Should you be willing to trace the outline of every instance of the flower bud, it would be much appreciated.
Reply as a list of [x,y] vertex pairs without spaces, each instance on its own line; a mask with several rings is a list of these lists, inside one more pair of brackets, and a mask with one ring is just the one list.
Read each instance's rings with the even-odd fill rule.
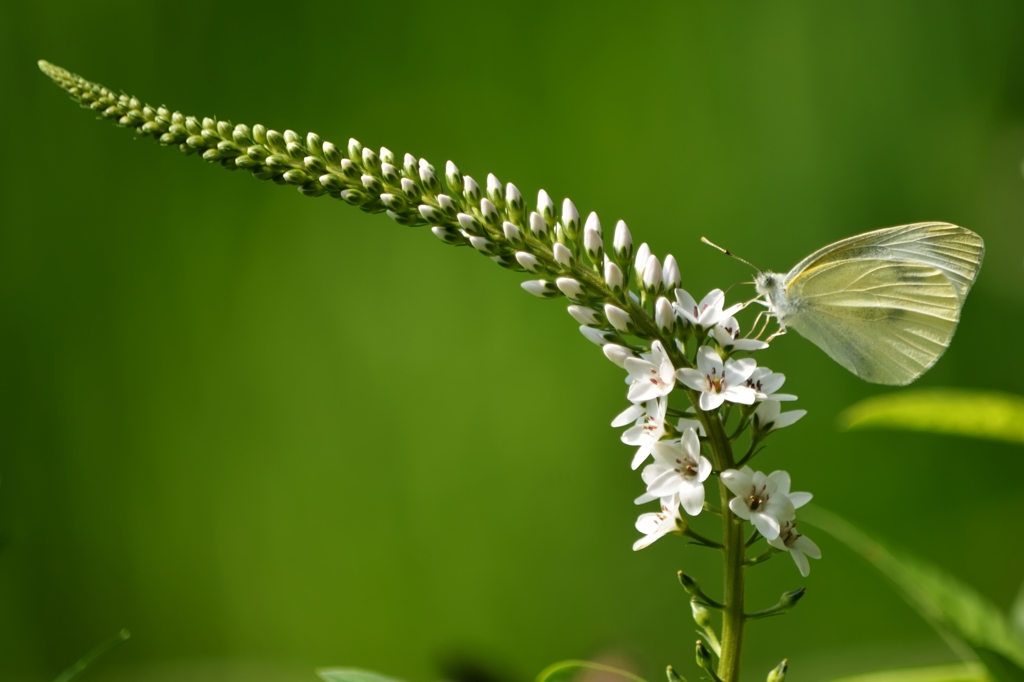
[[690,576],[681,571],[678,571],[677,575],[680,582],[685,591],[692,597],[697,596],[700,592],[699,584]]
[[602,238],[599,229],[593,229],[589,227],[584,229],[583,237],[584,247],[588,257],[593,264],[600,264],[604,256]]
[[767,677],[767,682],[784,682],[788,667],[788,659],[783,659],[769,674]]
[[439,222],[442,216],[440,211],[426,204],[418,206],[418,210],[423,219],[429,222]]
[[[256,143],[262,145],[267,143],[267,128],[261,124],[255,124],[252,129],[252,135],[253,139]],[[186,129],[192,134],[198,134],[198,126],[194,117],[187,117],[185,121]],[[193,130],[193,126],[195,126],[196,130]]]
[[378,195],[384,190],[383,186],[377,178],[371,175],[361,175],[361,182],[366,189],[372,194]]
[[801,587],[796,590],[784,593],[780,599],[779,606],[785,609],[791,608],[797,604],[801,598],[806,594],[806,587]]
[[539,279],[541,280],[529,280],[521,283],[521,287],[526,291],[541,298],[553,298],[559,296],[559,291],[555,284],[547,280]]
[[596,212],[591,212],[589,215],[584,227],[584,230],[593,230],[597,232],[597,234],[603,238],[603,233],[601,224],[598,216]]
[[670,665],[666,667],[667,682],[686,682],[685,678],[681,677],[674,669],[673,666]]
[[530,225],[530,230],[534,237],[539,240],[546,240],[548,233],[548,226],[543,217],[538,212],[531,212],[529,217]]
[[586,326],[602,326],[602,320],[596,314],[594,310],[588,307],[577,305],[570,305],[567,310],[572,317],[580,324]]
[[487,198],[480,199],[480,210],[485,224],[493,228],[499,227],[500,219],[498,211],[494,204]]
[[[330,163],[336,165],[341,161],[341,152],[332,142],[324,142],[322,148],[325,159]],[[256,137],[254,127],[254,138]]]
[[660,291],[663,285],[662,278],[662,265],[656,256],[651,255],[644,269],[642,286],[650,295],[654,295]]
[[217,134],[224,139],[231,139],[234,127],[229,121],[219,121],[216,125]]
[[555,208],[552,199],[545,190],[541,189],[538,193],[537,206],[537,212],[542,216],[546,223],[550,226],[555,222]]
[[380,148],[379,156],[381,163],[387,163],[393,166],[395,165],[395,158],[393,152],[384,146]]
[[663,277],[664,290],[671,291],[678,287],[681,281],[681,277],[677,261],[672,254],[668,254],[665,258],[662,275]]
[[696,661],[699,667],[705,670],[713,670],[713,660],[710,652],[700,639],[696,641]]
[[[400,183],[404,195],[411,200],[417,200],[421,197],[417,186],[413,181],[408,178],[402,177]],[[343,164],[349,160],[343,159]]]
[[606,256],[604,266],[604,278],[609,287],[614,293],[618,293],[622,290],[623,284],[623,274],[620,268]]
[[[352,162],[357,163],[362,160],[362,145],[354,138],[350,138],[348,142],[347,153],[348,151],[348,157]],[[270,134],[275,131],[268,131],[268,142],[271,142]]]
[[583,291],[582,287],[578,281],[572,278],[566,277],[560,277],[556,279],[556,285],[560,291],[573,301],[583,299]]
[[385,162],[381,164],[381,174],[385,182],[391,185],[400,185],[401,179],[398,169],[390,163]]
[[523,242],[522,236],[518,227],[510,222],[506,221],[502,223],[502,227],[505,237],[512,245],[517,246],[521,245]]
[[406,177],[411,179],[415,179],[419,177],[419,170],[418,161],[415,156],[408,153],[405,153],[403,161],[403,172]]
[[[294,131],[289,129],[284,132],[284,138],[287,144],[298,144],[301,140],[300,136]],[[222,130],[221,129],[220,125],[227,122],[222,122],[218,124],[218,131]],[[230,128],[230,125],[227,127]]]
[[[417,213],[399,212],[390,209],[386,211],[386,215],[399,224],[406,226],[417,226],[422,225],[423,221]],[[339,196],[344,199],[344,194],[349,190],[344,190]],[[461,242],[455,242],[461,244],[466,243],[465,238]]]
[[[335,175],[331,173],[327,173],[320,176],[319,180],[328,190],[338,192],[345,188],[344,183]],[[390,208],[395,208],[395,206],[388,206],[387,200],[384,204]],[[387,194],[381,196],[383,202],[385,196],[392,196]],[[399,201],[396,197],[395,202]]]
[[626,333],[632,333],[634,327],[633,322],[629,314],[624,310],[612,304],[606,304],[604,307],[604,312],[610,324],[619,331]]
[[517,187],[511,183],[507,183],[505,190],[505,200],[510,211],[517,215],[521,215],[525,209],[525,204],[521,194]]
[[481,253],[490,256],[497,254],[497,247],[493,242],[483,237],[477,236],[470,236],[469,240],[471,245]]
[[[380,199],[386,208],[393,210],[399,211],[406,207],[404,202],[393,194],[387,193],[380,194]],[[326,174],[320,177],[320,182],[330,189],[339,191],[343,187],[333,185],[331,181],[332,175]]]
[[432,166],[425,162],[421,159],[421,164],[418,172],[421,182],[426,189],[431,192],[437,192],[440,188],[440,184]]
[[634,353],[626,347],[616,344],[610,343],[603,346],[602,350],[608,359],[621,368],[625,368],[624,361],[629,358],[635,357]]
[[645,243],[642,243],[636,253],[634,268],[634,273],[638,284],[642,284],[644,272],[651,254],[649,246]]
[[581,326],[580,331],[587,339],[596,345],[603,346],[608,343],[614,342],[617,338],[614,332],[605,331],[585,326]]
[[451,192],[456,194],[461,193],[464,189],[464,185],[462,176],[457,167],[451,160],[446,162],[446,182],[448,187]]
[[469,204],[476,204],[481,198],[480,188],[474,179],[468,175],[463,177],[463,181],[465,186],[464,193],[465,198]]
[[502,267],[511,270],[517,270],[517,265],[515,260],[505,255],[491,256],[491,260]]
[[571,200],[567,198],[563,201],[561,218],[561,222],[569,238],[575,240],[579,234],[580,228],[580,219],[579,214],[575,206]]
[[370,148],[364,148],[362,151],[362,163],[365,170],[372,173],[379,169],[380,165],[380,161],[378,156],[374,150]]
[[457,229],[445,226],[431,226],[431,232],[437,237],[445,243],[454,245],[465,244],[467,241]]
[[462,229],[471,235],[483,236],[484,232],[483,226],[472,215],[464,213],[458,213],[457,219]]
[[[360,178],[362,173],[358,165],[346,158],[342,160],[340,165],[343,175],[350,180],[356,180]],[[279,160],[283,161],[283,157],[273,155],[267,158],[266,163],[272,166],[277,164],[271,160]]]
[[571,268],[574,260],[572,253],[564,244],[558,243],[553,244],[553,255],[555,260],[565,269]]
[[709,610],[703,605],[696,600],[691,600],[691,608],[694,620],[697,625],[703,628],[710,628],[713,624]]
[[660,332],[666,336],[671,336],[675,329],[675,312],[670,301],[663,296],[658,298],[655,307],[655,320]]
[[534,273],[540,272],[544,269],[540,261],[534,254],[523,251],[517,251],[515,254],[515,258],[523,268],[529,272]]
[[488,174],[487,179],[487,196],[496,207],[504,207],[504,197],[501,183],[494,174]]
[[447,194],[439,194],[437,198],[440,209],[447,215],[450,217],[454,217],[457,212],[457,208],[453,200]]

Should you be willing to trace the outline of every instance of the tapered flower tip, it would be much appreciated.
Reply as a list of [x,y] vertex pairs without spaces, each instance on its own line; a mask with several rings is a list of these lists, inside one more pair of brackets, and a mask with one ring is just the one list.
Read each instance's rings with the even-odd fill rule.
[[554,215],[554,203],[550,196],[545,190],[542,189],[538,191],[537,208],[539,213],[546,218],[552,218]]
[[455,175],[459,173],[459,170],[455,163],[450,160],[446,161],[446,175]]
[[635,357],[632,351],[625,347],[617,344],[610,343],[603,346],[603,352],[608,359],[621,368],[625,368],[625,361],[629,358]]
[[635,271],[638,277],[642,279],[644,271],[651,256],[651,251],[647,243],[643,243],[637,250],[634,266]]
[[594,231],[599,237],[603,234],[600,220],[596,212],[591,212],[588,217],[584,227],[585,231]]
[[515,185],[511,183],[507,183],[505,189],[505,197],[507,202],[511,204],[519,204],[522,200],[521,193]]
[[563,224],[568,228],[570,224],[578,226],[579,220],[579,214],[574,204],[570,199],[566,198],[563,202],[561,215]]

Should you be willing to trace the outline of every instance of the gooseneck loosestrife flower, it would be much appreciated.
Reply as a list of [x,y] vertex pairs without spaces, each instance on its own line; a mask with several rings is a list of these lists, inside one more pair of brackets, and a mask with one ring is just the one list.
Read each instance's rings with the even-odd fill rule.
[[[809,572],[808,558],[821,557],[816,545],[795,530],[796,510],[810,499],[810,494],[790,491],[789,475],[779,470],[766,475],[748,467],[766,438],[804,416],[804,410],[781,412],[779,403],[796,397],[778,393],[785,379],[740,354],[765,350],[767,342],[741,337],[738,319],[744,304],[726,305],[724,292],[717,288],[698,301],[679,286],[685,276],[673,254],[659,258],[645,242],[634,250],[632,233],[624,221],[617,221],[609,248],[598,215],[590,212],[585,220],[569,198],[558,204],[542,189],[532,207],[515,186],[488,174],[482,185],[448,160],[441,171],[422,157],[365,147],[354,138],[339,146],[318,136],[186,115],[102,87],[46,62],[39,62],[41,70],[82,105],[121,126],[229,170],[247,170],[256,178],[294,187],[304,196],[333,198],[369,213],[382,213],[399,224],[427,228],[442,242],[481,254],[502,268],[528,275],[521,285],[526,292],[543,299],[568,298],[568,312],[588,340],[601,347],[607,359],[625,372],[629,407],[613,420],[614,427],[629,426],[620,439],[635,449],[630,466],[635,470],[651,459],[639,475],[645,488],[637,503],[658,502],[658,510],[641,514],[635,524],[642,537],[632,546],[636,551],[675,533],[688,542],[721,551],[726,569],[722,600],[710,599],[690,576],[680,571],[680,580],[692,599],[694,617],[713,647],[698,642],[699,663],[716,681],[738,682],[745,622],[753,615],[745,609],[744,568],[779,553],[790,553],[803,576]],[[722,523],[721,540],[711,539],[692,526],[718,515]],[[708,502],[706,487],[717,482],[718,505]],[[768,546],[755,560],[747,556],[763,538]],[[720,631],[715,631],[708,609],[721,611]],[[775,607],[780,614],[796,602],[792,599]],[[745,454],[733,451],[746,439]]]

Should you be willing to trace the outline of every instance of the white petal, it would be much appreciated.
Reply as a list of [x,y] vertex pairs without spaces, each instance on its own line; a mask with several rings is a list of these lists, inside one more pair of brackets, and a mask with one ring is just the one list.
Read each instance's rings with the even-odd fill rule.
[[800,572],[803,577],[808,577],[810,570],[809,562],[802,552],[795,550],[791,550],[791,555]]
[[782,494],[785,495],[789,493],[791,486],[791,478],[787,471],[781,470],[777,470],[768,475],[769,479],[775,482],[777,491]]
[[[756,380],[760,381],[761,385],[761,391],[767,394],[772,394],[779,390],[785,382],[786,378],[784,374],[768,372],[764,377],[758,377]],[[751,379],[754,379],[753,374]]]
[[609,343],[603,346],[602,350],[606,357],[619,367],[624,368],[624,364],[626,359],[634,357],[633,352],[627,348],[616,344]]
[[631,463],[631,469],[636,470],[647,458],[650,454],[651,450],[651,443],[647,443],[640,446],[637,451]]
[[819,547],[811,540],[805,536],[801,536],[794,542],[794,548],[804,553],[812,558],[817,559],[821,559],[821,552]]
[[629,373],[631,379],[635,381],[646,380],[656,375],[659,367],[653,363],[640,358],[627,358],[624,362],[624,367]]
[[712,465],[708,458],[701,456],[699,461],[697,479],[700,483],[706,481],[709,477],[712,471]]
[[662,396],[661,387],[659,384],[650,382],[652,381],[645,379],[643,380],[635,380],[631,386],[627,394],[627,399],[635,403],[649,401],[658,398]]
[[[771,540],[777,538],[780,532],[780,528],[779,521],[773,517],[763,513],[752,513],[750,520],[757,529],[766,539]],[[731,502],[729,507],[732,509]]]
[[704,486],[700,484],[685,484],[678,487],[678,492],[681,504],[685,512],[691,516],[695,516],[699,514],[703,507],[705,496]]
[[624,443],[632,446],[639,445],[646,440],[644,425],[637,425],[627,430],[620,436],[620,440]]
[[724,369],[726,382],[730,385],[741,385],[748,379],[756,368],[756,361],[750,358],[745,358],[739,360],[731,359],[725,363]]
[[807,492],[795,492],[787,494],[795,509],[799,508],[810,502],[813,496],[811,493]]
[[765,349],[769,347],[769,343],[755,339],[738,339],[730,342],[731,347],[735,350],[740,351],[753,351]]
[[696,433],[693,429],[687,429],[682,434],[680,441],[681,447],[685,454],[695,460],[699,457],[700,447],[699,439]]
[[721,477],[727,488],[736,496],[747,496],[752,486],[752,478],[749,472],[749,468],[745,467],[743,470],[730,469],[722,472]]
[[778,401],[794,401],[798,399],[797,395],[787,394],[782,394],[774,393],[765,397],[770,397],[771,400]]
[[701,391],[705,388],[706,382],[706,375],[697,370],[689,368],[682,368],[677,370],[675,374],[677,379],[686,386],[694,390]]
[[751,514],[749,508],[746,503],[746,500],[740,497],[734,497],[729,502],[729,509],[739,518],[745,520],[751,520]]
[[645,411],[644,405],[634,404],[615,417],[611,424],[612,427],[620,427],[635,421],[641,417]]
[[[709,346],[702,346],[697,353],[697,360],[698,370],[705,375],[723,376],[724,368],[721,358],[716,350]],[[745,376],[740,383],[747,378]]]
[[752,405],[756,401],[757,393],[752,389],[745,386],[729,386],[721,393],[722,399],[735,403],[747,405]]
[[715,409],[721,405],[725,400],[724,394],[720,394],[707,392],[703,392],[700,397],[699,402],[700,409],[704,411],[710,411]]
[[647,492],[659,498],[669,496],[678,493],[682,495],[682,488],[687,486],[681,486],[681,480],[679,475],[673,470],[666,470],[649,484]]
[[648,535],[657,531],[662,521],[662,516],[660,513],[650,512],[639,515],[634,527],[640,532]]
[[658,497],[645,492],[645,493],[640,496],[634,500],[634,504],[639,505],[645,504],[659,499]]
[[793,410],[779,415],[774,421],[774,425],[772,426],[772,430],[783,428],[796,422],[807,414],[807,410]]

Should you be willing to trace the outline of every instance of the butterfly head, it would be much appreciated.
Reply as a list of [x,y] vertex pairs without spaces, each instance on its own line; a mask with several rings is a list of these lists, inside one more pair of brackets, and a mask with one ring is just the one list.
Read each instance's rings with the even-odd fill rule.
[[759,295],[765,298],[766,302],[774,307],[784,297],[784,276],[768,271],[762,271],[757,274],[754,281],[756,290]]

